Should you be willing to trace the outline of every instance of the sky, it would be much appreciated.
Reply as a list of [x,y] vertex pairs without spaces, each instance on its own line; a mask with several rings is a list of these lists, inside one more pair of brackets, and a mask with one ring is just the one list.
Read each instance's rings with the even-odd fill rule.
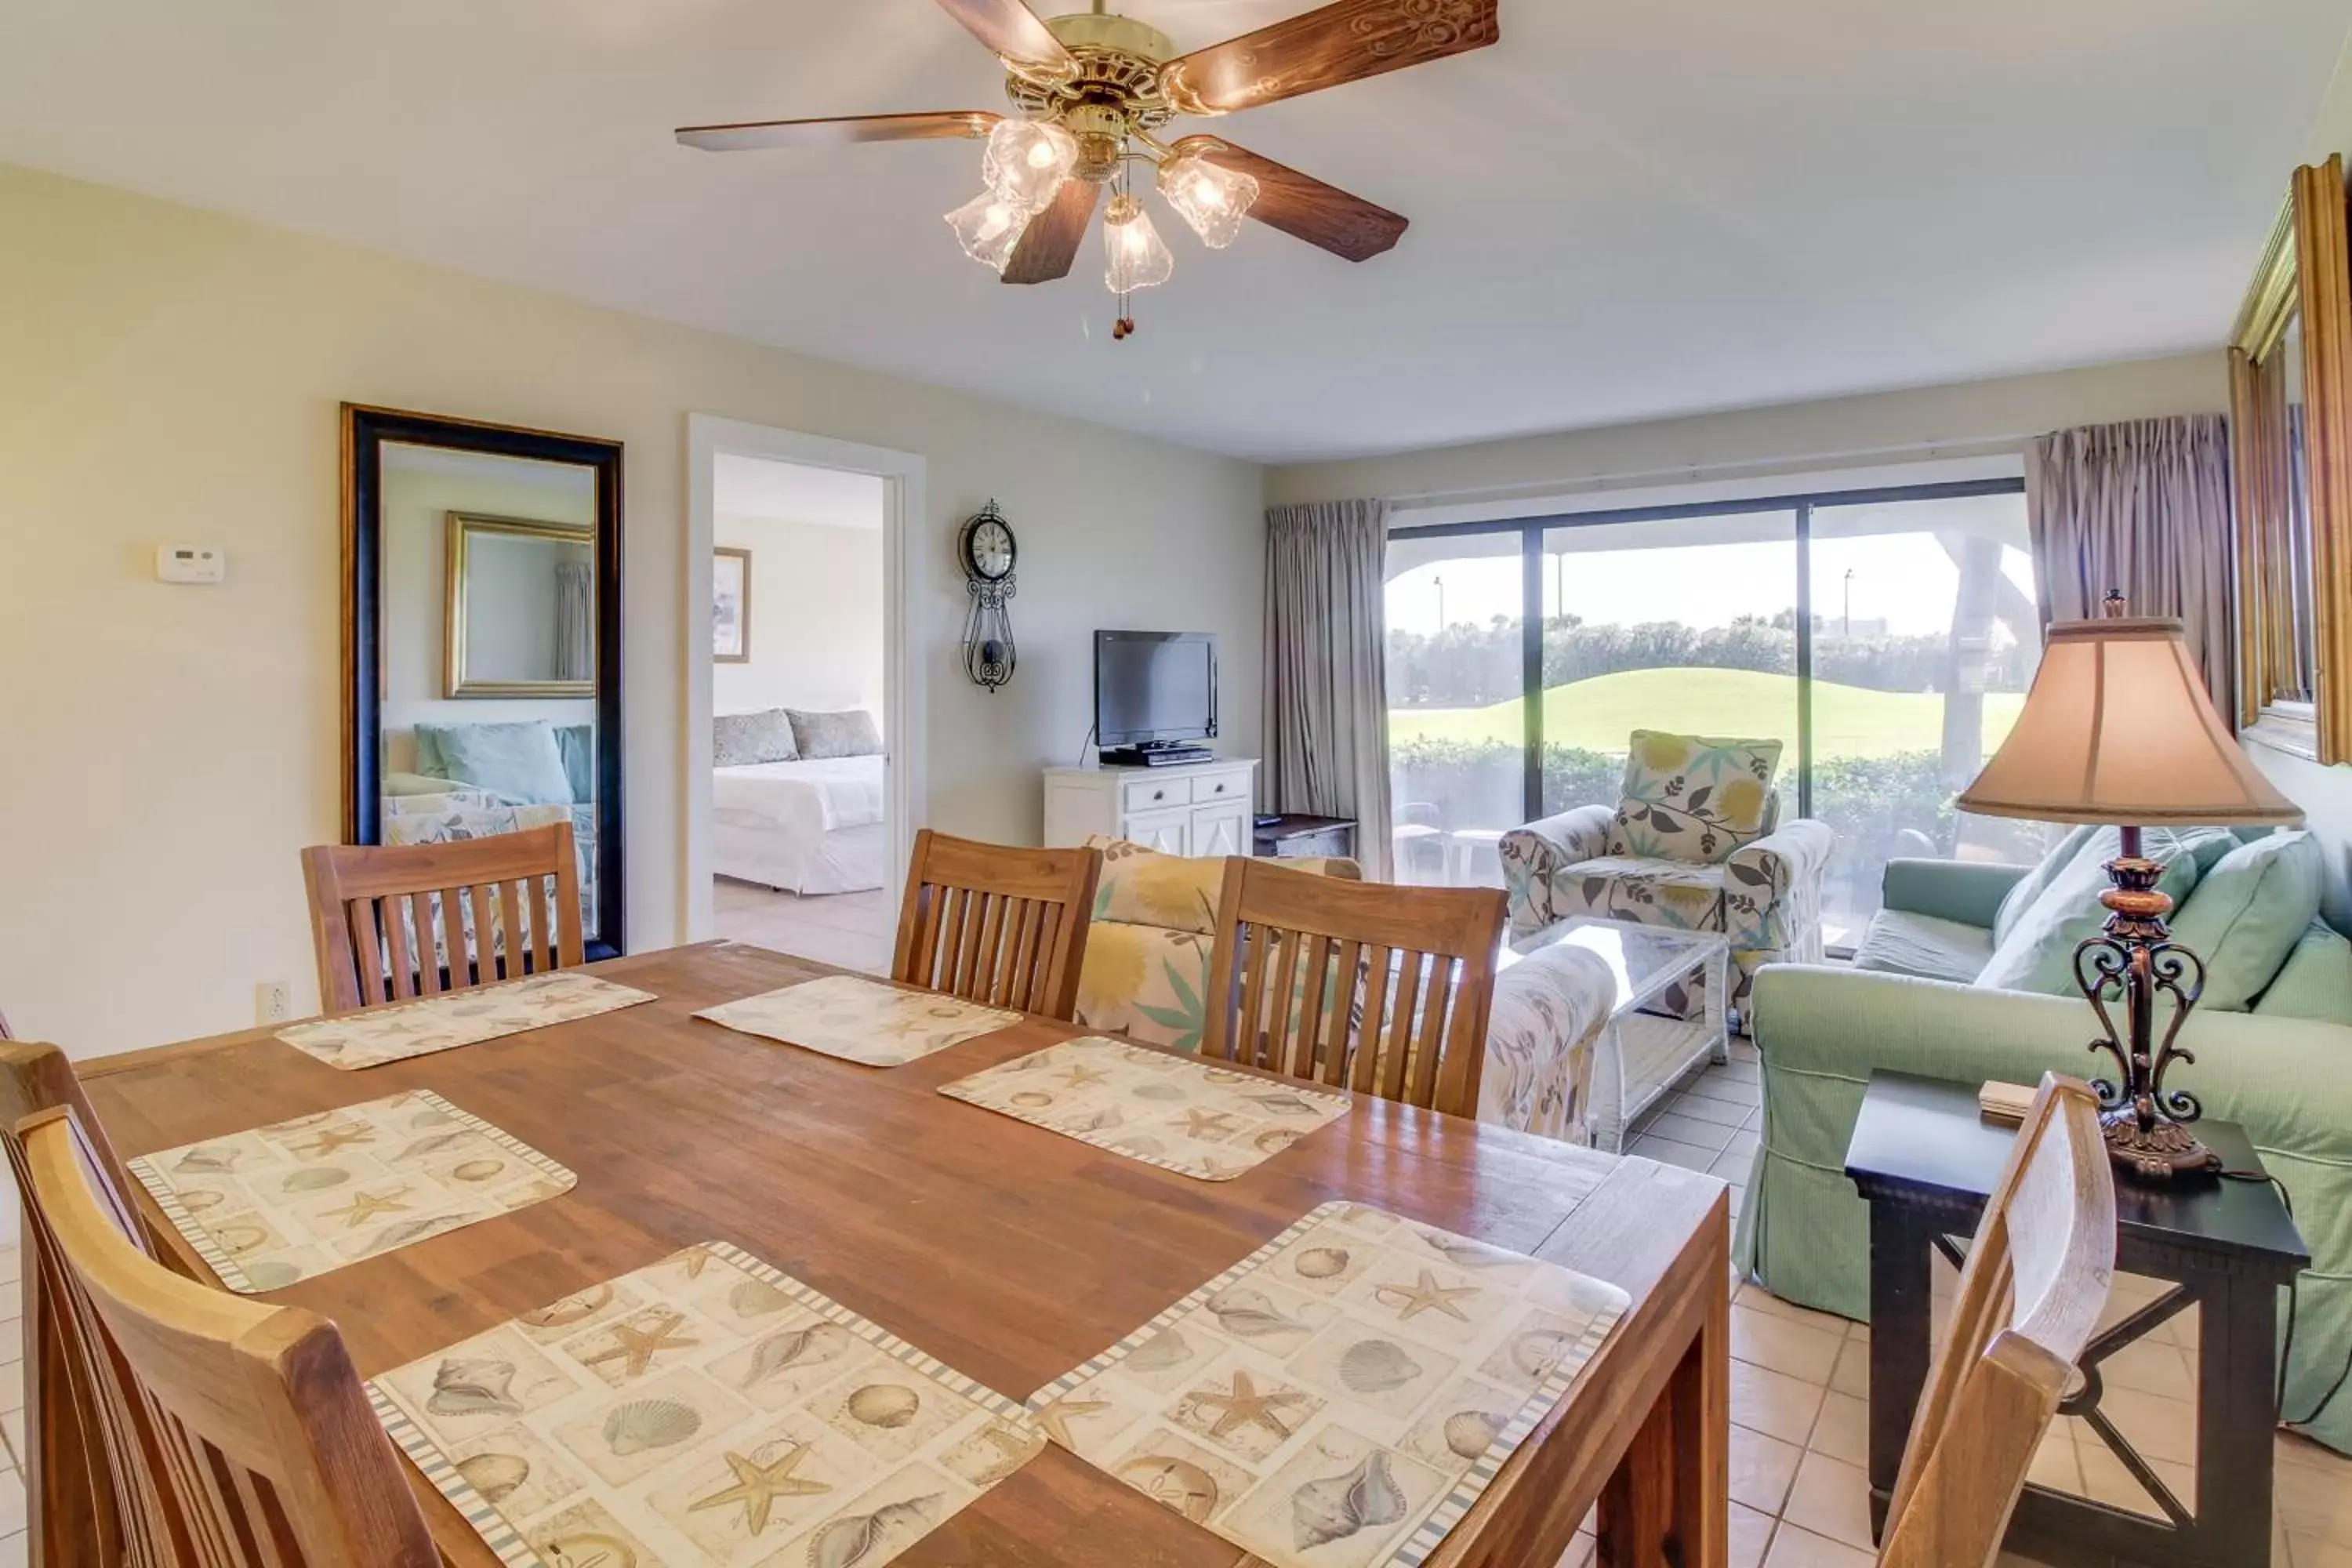
[[[1544,557],[1542,591],[1545,616],[1567,613],[1598,624],[1677,621],[1696,626],[1724,626],[1741,614],[1766,616],[1794,608],[1795,548],[1792,538],[1774,541],[1591,552]],[[1816,539],[1811,543],[1812,611],[1832,626],[1848,611],[1857,623],[1882,620],[1895,636],[1948,632],[1958,570],[1932,534],[1911,532]],[[1429,634],[1438,629],[1441,599],[1445,623],[1484,625],[1496,614],[1517,619],[1521,611],[1520,563],[1516,554],[1433,563],[1410,568],[1386,584],[1387,620],[1391,628]],[[2022,549],[2003,547],[2003,573],[2032,598],[2031,562]]]

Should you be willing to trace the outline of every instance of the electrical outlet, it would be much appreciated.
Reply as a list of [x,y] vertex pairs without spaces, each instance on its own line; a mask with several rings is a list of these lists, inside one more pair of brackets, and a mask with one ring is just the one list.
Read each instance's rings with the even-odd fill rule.
[[282,981],[261,981],[256,984],[256,1009],[257,1022],[264,1025],[283,1022],[289,1018],[291,1009],[289,983]]

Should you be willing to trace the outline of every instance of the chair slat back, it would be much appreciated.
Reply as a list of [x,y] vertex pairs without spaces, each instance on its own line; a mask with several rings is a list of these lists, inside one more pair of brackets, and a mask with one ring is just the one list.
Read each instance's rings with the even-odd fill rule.
[[892,968],[893,979],[984,1004],[1072,1021],[1102,856],[1092,847],[1045,849],[990,845],[923,830],[918,833],[908,878]]
[[1986,1568],[1995,1561],[2029,1468],[2107,1300],[2116,1255],[2116,1218],[2113,1173],[2100,1134],[2095,1095],[2079,1079],[2046,1073],[1985,1209],[1958,1285],[1948,1335],[1915,1416],[1888,1513],[1879,1560],[1882,1568]]
[[1501,891],[1365,883],[1286,869],[1268,860],[1235,858],[1227,864],[1214,939],[1202,1054],[1465,1117],[1476,1114],[1496,956],[1507,908]]
[[93,1354],[97,1409],[110,1462],[128,1559],[142,1563],[231,1568],[438,1568],[441,1560],[389,1439],[376,1421],[335,1326],[304,1309],[264,1306],[169,1272],[136,1246],[132,1217],[106,1192],[89,1144],[72,1111],[58,1108],[18,1122],[12,1146],[25,1171],[27,1220],[59,1263],[61,1292]]
[[573,827],[562,822],[469,840],[411,846],[320,846],[303,850],[323,1008],[335,1014],[382,1002],[431,995],[577,965],[585,961]]
[[[94,1357],[66,1300],[60,1262],[37,1228],[27,1224],[20,1280],[27,1450],[23,1456],[31,1540],[39,1544],[38,1561],[55,1564],[123,1562],[123,1538],[93,1380]],[[64,1053],[54,1045],[30,1042],[0,1042],[0,1131],[21,1193],[28,1190],[19,1146],[9,1131],[25,1118],[50,1110],[72,1110],[86,1133],[95,1181],[119,1213],[136,1214],[127,1198],[133,1189]],[[128,1234],[132,1244],[154,1255],[144,1228],[134,1223]]]

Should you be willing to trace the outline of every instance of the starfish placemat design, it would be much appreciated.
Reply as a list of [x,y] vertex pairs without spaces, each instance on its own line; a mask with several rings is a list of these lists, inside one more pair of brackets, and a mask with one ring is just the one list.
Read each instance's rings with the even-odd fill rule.
[[694,1016],[736,1030],[871,1067],[896,1067],[918,1060],[966,1040],[1020,1022],[1022,1014],[979,1005],[939,993],[901,988],[850,975],[832,975],[698,1010]]
[[1035,1456],[1046,1437],[1019,1405],[965,1378],[796,1279],[726,1243],[709,1242],[574,1293],[372,1381],[370,1397],[386,1430],[509,1568],[561,1568],[592,1560],[649,1568],[881,1567]]
[[1590,1362],[1628,1305],[1626,1293],[1608,1283],[1370,1206],[1329,1203],[1111,1348],[1031,1396],[1030,1411],[1049,1439],[1275,1568],[1419,1568]]
[[428,1090],[414,1090],[133,1158],[128,1165],[169,1220],[226,1286],[243,1294],[268,1291],[560,1195],[576,1185],[576,1175],[551,1157]]
[[655,1000],[653,994],[573,970],[537,975],[294,1026],[279,1031],[276,1038],[334,1068],[361,1069],[580,1019]]
[[940,1092],[1147,1163],[1205,1181],[1233,1180],[1349,1111],[1347,1097],[1218,1066],[1143,1045],[1086,1036],[1030,1054],[941,1087]]

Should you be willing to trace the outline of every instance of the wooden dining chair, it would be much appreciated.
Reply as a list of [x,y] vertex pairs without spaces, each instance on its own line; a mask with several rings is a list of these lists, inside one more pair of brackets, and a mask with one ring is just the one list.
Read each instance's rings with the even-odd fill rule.
[[135,1563],[236,1568],[439,1568],[441,1560],[390,1440],[376,1419],[335,1325],[307,1310],[255,1303],[170,1272],[137,1247],[132,1219],[96,1179],[93,1150],[73,1111],[55,1108],[17,1123],[29,1223],[58,1263],[62,1293],[92,1354],[92,1381],[115,1487],[125,1559]]
[[2107,1301],[2116,1256],[2117,1219],[2112,1171],[2101,1137],[2095,1094],[2078,1079],[2045,1074],[1985,1209],[1956,1294],[1948,1334],[1914,1418],[1881,1541],[1880,1568],[1985,1568],[1994,1563],[2031,1464]]
[[1102,856],[1093,847],[1046,849],[1002,846],[962,839],[924,829],[917,834],[897,936],[892,979],[978,1002],[1072,1022]]
[[1507,909],[1502,891],[1358,882],[1288,870],[1269,860],[1238,858],[1227,862],[1215,931],[1202,1054],[1469,1118],[1476,1112],[1496,957]]
[[[24,1399],[28,1430],[23,1461],[30,1539],[42,1548],[37,1561],[51,1564],[121,1563],[121,1532],[91,1375],[94,1362],[63,1293],[59,1261],[36,1227],[27,1226],[20,1278]],[[136,1191],[90,1108],[67,1056],[55,1045],[0,1040],[0,1134],[21,1194],[30,1189],[14,1130],[26,1117],[70,1109],[84,1131],[95,1181],[117,1211],[133,1216],[128,1234],[131,1243],[152,1258],[157,1251],[130,1197]]]
[[322,1006],[329,1013],[345,1012],[379,1002],[433,994],[580,965],[585,959],[573,828],[563,822],[462,841],[407,846],[320,846],[303,849]]

